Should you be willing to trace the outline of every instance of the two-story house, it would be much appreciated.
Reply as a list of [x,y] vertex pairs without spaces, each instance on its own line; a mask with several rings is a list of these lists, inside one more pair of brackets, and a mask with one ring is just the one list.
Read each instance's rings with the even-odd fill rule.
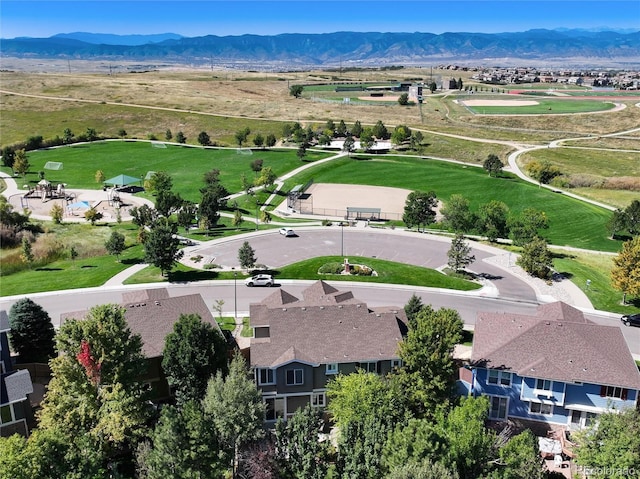
[[533,316],[507,313],[479,313],[475,327],[471,363],[473,373],[470,388],[471,395],[487,395],[490,400],[490,418],[495,420],[520,419],[565,426],[571,431],[589,425],[599,414],[613,409],[618,410],[637,406],[640,388],[640,374],[619,327],[599,325],[587,320],[582,312],[562,302],[540,305]]
[[7,334],[10,330],[7,312],[3,310],[0,313],[0,436],[7,437],[17,433],[26,437],[29,433],[28,420],[31,414],[31,408],[28,395],[33,393],[33,386],[29,371],[25,369],[14,372]]
[[384,374],[399,366],[398,345],[406,331],[406,318],[402,308],[370,308],[363,302],[356,299],[350,291],[340,291],[321,280],[302,291],[302,299],[280,289],[261,301],[250,305],[250,321],[254,334],[250,344],[250,364],[254,372],[256,381],[267,407],[266,420],[268,424],[281,417],[287,419],[298,409],[310,404],[316,407],[323,407],[327,405],[326,390],[328,381],[339,373],[350,374],[360,368],[366,371]]

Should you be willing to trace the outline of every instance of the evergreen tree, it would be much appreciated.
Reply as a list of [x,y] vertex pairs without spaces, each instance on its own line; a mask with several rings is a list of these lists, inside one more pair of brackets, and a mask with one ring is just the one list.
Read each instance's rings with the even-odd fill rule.
[[54,357],[55,331],[48,313],[39,305],[27,297],[16,301],[11,307],[8,315],[9,325],[11,329],[9,333],[9,340],[12,348],[19,356],[19,361],[25,363],[33,362],[46,363]]
[[471,247],[465,242],[464,235],[458,232],[451,242],[451,246],[447,253],[448,259],[448,266],[456,272],[466,267],[475,261],[475,256],[471,254]]
[[248,241],[244,241],[238,252],[238,257],[240,266],[244,269],[248,269],[252,268],[255,264],[257,260],[255,256],[255,251],[250,245]]
[[415,318],[419,312],[423,309],[424,305],[421,298],[420,299],[414,292],[405,306],[404,305],[404,310],[408,320],[410,327],[414,327]]

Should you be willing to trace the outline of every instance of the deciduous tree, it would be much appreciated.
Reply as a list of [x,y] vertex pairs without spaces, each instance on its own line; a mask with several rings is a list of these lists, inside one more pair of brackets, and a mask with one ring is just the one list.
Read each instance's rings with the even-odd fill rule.
[[530,241],[539,234],[539,230],[549,228],[548,218],[545,213],[534,208],[527,208],[519,214],[508,218],[507,224],[507,228],[509,232],[509,236],[512,240],[514,245],[522,246]]
[[178,320],[174,325],[172,332],[167,335],[163,352],[162,368],[166,375],[169,384],[174,392],[177,404],[181,405],[191,400],[198,401],[203,399],[209,379],[218,371],[226,373],[227,359],[227,346],[224,338],[217,327],[203,321],[199,315],[193,314],[181,314]]
[[528,243],[524,245],[522,253],[516,261],[516,264],[523,268],[526,272],[534,276],[542,279],[546,279],[550,277],[553,269],[553,260],[552,255],[547,246],[547,242],[543,239],[536,236]]
[[289,94],[295,98],[299,98],[302,94],[304,87],[303,85],[291,85],[289,89]]
[[432,191],[427,193],[419,191],[412,191],[407,197],[405,204],[403,218],[403,222],[410,228],[417,226],[419,230],[435,222],[437,202],[436,194]]
[[634,408],[629,408],[622,411],[605,412],[598,417],[597,423],[588,428],[577,438],[578,444],[576,462],[585,468],[593,469],[589,475],[590,478],[599,479],[621,479],[634,476],[640,468],[640,412]]
[[457,232],[467,232],[472,229],[476,221],[476,217],[470,209],[470,205],[469,200],[459,194],[453,194],[446,203],[445,202],[441,210],[444,220],[445,225],[451,230]]
[[150,229],[144,242],[145,262],[149,263],[160,269],[162,277],[168,273],[182,256],[183,252],[179,249],[180,243],[176,235],[177,231],[177,226],[169,221],[164,221],[158,220]]
[[199,401],[190,401],[179,407],[168,405],[163,408],[158,422],[150,437],[150,441],[141,444],[137,451],[138,475],[141,479],[165,479],[169,477],[177,479],[216,479],[224,476],[226,464],[222,463],[219,451],[218,440],[212,421],[206,417]]
[[119,261],[119,256],[125,249],[125,239],[124,235],[114,229],[109,237],[105,243],[105,247],[107,251],[110,255],[114,255]]
[[[145,434],[149,413],[140,379],[144,371],[144,363],[141,338],[131,333],[124,316],[125,310],[116,305],[101,305],[92,308],[83,320],[68,319],[63,322],[56,337],[59,355],[50,362],[52,377],[38,415],[40,430],[54,432],[68,448],[64,457],[72,463],[78,464],[75,474],[81,474],[83,469],[101,467],[106,471],[108,463],[113,465],[112,471],[117,471],[116,463],[129,459],[137,443]],[[85,477],[100,477],[92,474]]]
[[504,238],[508,236],[507,224],[509,209],[505,203],[495,200],[481,205],[478,212],[478,216],[476,226],[479,232],[485,235],[489,241],[495,241],[499,238]]
[[276,145],[277,141],[276,136],[272,133],[271,133],[266,136],[266,146],[269,148],[271,148]]
[[504,165],[497,155],[493,154],[489,154],[487,158],[483,164],[483,168],[488,172],[489,176],[499,176],[504,166]]
[[209,146],[211,143],[210,136],[204,131],[203,131],[199,133],[198,138],[197,140],[200,145],[205,146]]
[[30,164],[26,153],[24,149],[20,149],[15,152],[13,164],[12,168],[13,168],[14,173],[18,174],[24,177],[29,170],[31,165]]
[[409,98],[408,93],[404,92],[399,96],[397,102],[398,100],[399,105],[404,106],[408,105],[409,101]]
[[613,259],[614,265],[611,271],[611,276],[612,286],[617,290],[623,293],[622,303],[625,304],[627,294],[640,296],[640,236],[636,236],[634,239],[624,242],[620,251],[617,256]]
[[419,417],[425,415],[432,416],[439,409],[446,407],[453,396],[455,388],[455,364],[453,358],[453,348],[461,340],[463,323],[456,310],[443,308],[435,311],[429,304],[421,309],[413,321],[405,338],[400,344],[399,353],[404,365],[400,372],[399,378],[409,394],[413,410]]
[[326,479],[329,462],[329,453],[326,443],[318,441],[318,434],[321,430],[323,422],[322,415],[320,410],[308,405],[304,408],[300,409],[290,418],[286,422],[281,419],[276,423],[275,434],[281,472],[279,477],[287,477],[301,479]]
[[262,437],[263,433],[263,424],[265,408],[261,395],[247,369],[245,359],[238,353],[230,363],[228,376],[224,377],[220,371],[209,382],[203,403],[204,411],[213,424],[221,445],[221,449],[232,459],[234,477],[236,476],[238,452],[242,446]]
[[92,207],[85,211],[84,216],[86,220],[90,222],[92,226],[94,226],[96,222],[103,218],[103,214],[96,209],[96,208],[92,206]]

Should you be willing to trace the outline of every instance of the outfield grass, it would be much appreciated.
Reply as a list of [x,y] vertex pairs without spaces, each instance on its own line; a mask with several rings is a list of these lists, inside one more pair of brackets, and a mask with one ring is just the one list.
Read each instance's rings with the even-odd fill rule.
[[[514,105],[510,106],[480,106],[464,105],[471,111],[477,114],[500,115],[511,115],[516,114],[520,115],[537,114],[556,114],[579,113],[603,111],[613,109],[615,105],[610,102],[591,100],[566,100],[548,99],[536,97],[537,105],[519,105],[515,103],[523,98],[508,99],[514,101]],[[499,98],[504,100],[504,97]]]
[[472,210],[477,210],[479,206],[492,200],[502,201],[513,211],[521,211],[528,207],[534,207],[545,212],[549,219],[550,228],[542,233],[553,244],[594,250],[615,252],[620,249],[621,242],[608,240],[606,224],[612,212],[522,181],[506,174],[501,178],[490,178],[483,169],[450,163],[395,156],[364,158],[355,156],[351,158],[344,158],[306,170],[288,181],[285,187],[290,188],[295,184],[304,183],[311,178],[318,183],[362,184],[403,188],[426,191],[433,190],[439,199],[446,202],[452,194],[461,194],[469,200]]

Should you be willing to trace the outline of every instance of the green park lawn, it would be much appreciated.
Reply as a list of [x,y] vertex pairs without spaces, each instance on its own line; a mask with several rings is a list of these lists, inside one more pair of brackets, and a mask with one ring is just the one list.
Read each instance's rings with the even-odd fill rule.
[[361,184],[405,188],[411,190],[434,191],[439,199],[446,202],[452,194],[461,194],[469,200],[472,210],[477,210],[479,206],[492,200],[502,201],[513,211],[521,211],[528,207],[539,209],[548,215],[550,227],[542,233],[552,244],[601,251],[618,252],[621,242],[608,240],[606,224],[612,212],[522,181],[507,173],[498,178],[489,177],[483,169],[456,164],[402,156],[364,157],[355,155],[350,158],[344,158],[306,170],[285,183],[285,191],[312,178],[317,183]]
[[[229,191],[234,192],[241,190],[241,174],[253,179],[254,173],[249,166],[257,159],[262,159],[264,167],[270,166],[277,175],[281,175],[303,164],[297,156],[295,149],[254,150],[252,155],[240,155],[235,148],[224,149],[169,145],[165,148],[154,148],[149,142],[127,141],[109,141],[90,144],[79,144],[68,147],[29,152],[28,157],[31,167],[26,179],[30,183],[38,183],[38,171],[45,171],[47,179],[54,183],[66,183],[68,189],[96,189],[102,186],[95,181],[96,170],[102,170],[106,179],[122,174],[143,179],[149,171],[166,171],[173,179],[174,191],[179,192],[183,198],[197,203],[200,198],[199,188],[204,186],[203,177],[204,173],[213,169],[219,169],[221,181]],[[330,153],[308,151],[304,161],[313,161],[327,157]],[[44,170],[44,164],[49,161],[63,163],[63,169],[58,171]]]

